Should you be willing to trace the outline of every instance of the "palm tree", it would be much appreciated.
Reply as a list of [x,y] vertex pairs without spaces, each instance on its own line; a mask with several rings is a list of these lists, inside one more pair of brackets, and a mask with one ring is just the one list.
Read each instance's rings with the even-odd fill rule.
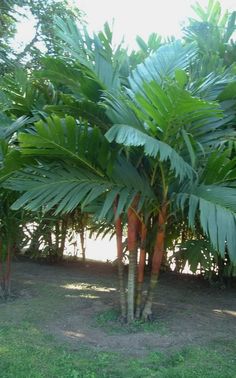
[[[108,103],[115,115],[119,115],[119,122],[112,126],[106,135],[110,143],[115,141],[119,144],[129,148],[143,148],[144,155],[149,156],[150,183],[159,201],[155,205],[158,219],[156,239],[153,256],[149,294],[143,312],[144,319],[150,316],[153,290],[156,285],[164,250],[165,228],[169,218],[176,208],[183,208],[188,207],[188,219],[190,227],[194,227],[195,217],[200,217],[200,222],[204,232],[208,235],[214,247],[224,256],[226,246],[231,257],[235,262],[235,203],[233,199],[235,192],[233,181],[235,177],[235,160],[230,161],[230,152],[227,148],[227,142],[235,135],[230,123],[235,117],[235,109],[229,108],[224,113],[224,104],[216,101],[207,101],[196,96],[201,89],[201,98],[209,86],[209,77],[206,82],[202,79],[200,89],[195,83],[191,83],[187,73],[195,50],[194,46],[183,47],[178,42],[171,45],[163,46],[152,56],[148,58],[133,71],[129,79],[130,87],[122,98],[118,100],[108,96]],[[228,84],[232,81],[232,77],[227,80],[223,73],[221,83],[211,81],[211,92],[218,100]],[[134,112],[140,122],[130,123],[124,112],[120,112],[122,102],[122,107],[127,107]],[[213,150],[215,155],[214,164],[210,155]],[[183,53],[185,48],[189,48],[189,54]],[[197,209],[201,213],[197,216]],[[224,226],[229,222],[228,227]]]
[[[188,212],[189,225],[193,227],[196,218],[215,247],[223,256],[226,247],[231,258],[235,261],[235,218],[236,194],[233,184],[235,177],[235,165],[228,155],[227,142],[235,135],[230,125],[235,115],[233,107],[219,101],[232,78],[223,73],[212,80],[203,76],[201,82],[193,80],[192,61],[198,59],[198,50],[195,44],[184,45],[178,42],[162,46],[127,76],[122,76],[121,60],[115,60],[110,49],[109,36],[99,42],[95,36],[92,43],[86,33],[81,37],[76,28],[60,22],[61,36],[69,46],[68,53],[71,60],[67,65],[64,58],[58,61],[48,61],[43,76],[55,81],[60,89],[61,104],[49,108],[64,118],[54,117],[36,123],[32,132],[22,133],[18,137],[22,156],[34,157],[33,164],[27,164],[26,168],[14,174],[4,183],[5,187],[24,193],[13,205],[14,210],[23,207],[29,210],[53,211],[57,214],[71,212],[78,206],[84,211],[90,212],[97,219],[115,222],[119,261],[122,261],[122,222],[128,225],[128,247],[130,255],[130,269],[128,279],[128,320],[133,321],[135,313],[135,282],[136,260],[139,236],[142,243],[142,252],[139,266],[138,283],[142,284],[143,260],[146,229],[151,218],[154,233],[153,240],[154,247],[149,291],[142,315],[145,320],[151,317],[152,298],[165,248],[166,226],[177,209],[183,210],[183,216]],[[210,101],[206,98],[209,88],[215,97]],[[213,149],[217,156],[212,163],[210,156]],[[82,47],[88,46],[81,56],[77,49]],[[122,292],[123,315],[125,316],[124,296]],[[72,112],[75,118],[63,114]],[[137,303],[140,308],[140,294]],[[124,90],[120,83],[126,84]],[[53,72],[54,63],[58,64]]]

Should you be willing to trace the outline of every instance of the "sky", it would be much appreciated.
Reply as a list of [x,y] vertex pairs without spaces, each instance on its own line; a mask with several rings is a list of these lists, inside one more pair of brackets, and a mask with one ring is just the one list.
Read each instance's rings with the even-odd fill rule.
[[[192,17],[194,13],[190,6],[197,2],[194,0],[107,0],[70,0],[71,4],[73,3],[79,7],[86,15],[89,31],[100,31],[107,20],[111,26],[113,19],[114,21],[113,31],[115,43],[119,43],[123,36],[126,44],[131,49],[136,47],[135,36],[140,35],[145,41],[153,31],[162,36],[169,36],[173,35],[177,37],[181,37],[181,28],[187,21],[188,17]],[[20,24],[18,30],[18,43],[22,41],[22,46],[29,42],[34,34],[34,24],[32,20],[29,20]],[[221,0],[222,10],[236,10],[236,0]],[[198,0],[201,5],[206,6],[209,0]]]
[[[132,47],[135,47],[135,38],[138,33],[145,41],[152,32],[165,36],[175,35],[177,37],[181,37],[181,26],[190,17],[194,15],[191,5],[197,2],[193,0],[135,0],[74,0],[74,2],[79,8],[87,13],[87,20],[90,28],[96,31],[100,30],[106,21],[112,22],[113,17],[115,21],[114,28],[115,37],[118,42],[124,34],[126,43]],[[231,11],[236,9],[236,0],[221,0],[222,10],[230,9]],[[205,6],[208,4],[208,0],[199,0],[200,4]]]

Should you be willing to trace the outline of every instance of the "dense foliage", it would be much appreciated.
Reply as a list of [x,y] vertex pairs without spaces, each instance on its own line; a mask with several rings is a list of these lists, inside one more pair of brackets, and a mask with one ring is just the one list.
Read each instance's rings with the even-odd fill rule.
[[[8,68],[1,78],[0,86],[1,122],[1,185],[6,195],[1,200],[11,201],[10,214],[22,214],[22,225],[30,222],[29,217],[38,223],[36,229],[48,234],[42,225],[49,227],[49,239],[45,240],[53,256],[52,233],[55,232],[56,250],[62,255],[68,229],[80,229],[82,233],[86,224],[91,223],[106,230],[113,228],[116,234],[122,317],[130,322],[136,317],[150,318],[152,314],[152,300],[161,265],[165,261],[167,246],[179,245],[181,235],[183,244],[190,240],[193,246],[199,239],[200,258],[205,247],[216,262],[221,260],[232,265],[231,274],[236,274],[233,265],[236,260],[236,167],[235,144],[236,94],[236,45],[232,37],[235,30],[236,12],[222,14],[219,1],[210,1],[207,10],[198,5],[194,8],[199,19],[191,20],[182,40],[164,41],[153,34],[146,44],[139,36],[140,51],[129,54],[121,45],[114,49],[111,30],[106,23],[103,31],[91,36],[83,23],[77,21],[78,11],[63,13],[67,3],[51,2],[43,6],[27,0],[20,5],[30,7],[31,12],[38,20],[35,39],[18,59],[18,63],[2,58]],[[142,296],[142,287],[147,254],[152,258],[149,290],[144,302]],[[126,229],[129,258],[128,289],[126,294],[123,273],[124,234]],[[45,43],[47,54],[31,48],[39,39]],[[52,28],[48,18],[57,9]],[[21,59],[26,52],[30,55],[25,62]],[[6,10],[6,17],[14,17]],[[206,243],[203,249],[201,245],[203,238]]]

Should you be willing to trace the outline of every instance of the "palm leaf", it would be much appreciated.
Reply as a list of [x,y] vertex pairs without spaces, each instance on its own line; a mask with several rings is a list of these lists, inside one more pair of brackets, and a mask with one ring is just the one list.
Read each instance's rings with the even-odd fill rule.
[[100,104],[87,100],[81,100],[79,101],[69,95],[63,94],[60,97],[63,102],[62,104],[54,105],[48,105],[44,107],[44,110],[50,113],[56,114],[62,118],[66,115],[69,115],[77,119],[81,119],[88,121],[92,125],[98,126],[103,129],[107,130],[110,124],[110,121],[104,112],[106,111],[104,105]]
[[145,133],[130,126],[126,125],[114,125],[105,135],[109,142],[115,141],[119,144],[122,144],[126,146],[143,146],[145,154],[154,158],[159,157],[160,161],[169,161],[171,169],[175,171],[176,175],[180,178],[181,182],[185,177],[192,178],[194,174],[192,167],[186,162],[183,159],[171,146],[150,136]]
[[136,69],[133,70],[129,78],[129,82],[132,90],[135,94],[138,91],[142,92],[143,84],[144,82],[147,83],[154,81],[160,84],[168,78],[175,78],[175,71],[178,69],[185,69],[189,66],[190,62],[196,58],[197,52],[197,48],[195,44],[191,44],[183,46],[180,41],[176,41],[176,42],[161,46],[155,53],[146,58],[144,62],[138,65]]
[[[55,20],[55,30],[57,35],[64,43],[64,47],[74,59],[89,70],[97,79],[104,89],[115,90],[120,86],[119,72],[121,68],[123,61],[122,59],[114,59],[112,45],[112,34],[107,24],[105,24],[105,32],[90,37],[85,27],[80,31],[74,20],[68,18],[66,21],[57,17]],[[122,51],[117,51],[116,56],[123,56]]]
[[209,238],[214,248],[223,256],[224,256],[226,249],[226,245],[230,258],[236,263],[236,189],[225,185],[218,186],[214,185],[201,185],[197,185],[190,187],[177,195],[177,204],[183,208],[186,203],[188,203],[189,211],[188,215],[189,219],[189,225],[193,228],[197,210],[200,210],[200,223],[204,232]]
[[68,159],[79,165],[83,165],[83,166],[99,175],[103,176],[101,169],[107,170],[111,169],[113,159],[111,150],[108,143],[97,127],[92,129],[85,124],[78,124],[73,117],[68,116],[64,119],[55,116],[44,121],[40,121],[35,124],[35,133],[20,133],[18,138],[20,143],[21,151],[22,155],[39,156],[45,156],[54,159],[59,157],[64,160]]
[[19,117],[19,118],[12,122],[9,118],[3,115],[1,118],[2,118],[3,122],[1,122],[0,129],[0,139],[4,139],[5,140],[11,138],[13,135],[15,133],[21,129],[25,126],[29,124],[31,124],[36,120],[33,118],[31,118],[24,116]]
[[[50,210],[54,210],[55,214],[72,212],[79,205],[83,208],[93,204],[95,200],[102,199],[99,214],[100,219],[104,218],[113,207],[115,198],[122,196],[122,202],[119,206],[119,212],[117,212],[117,216],[128,208],[137,194],[147,200],[153,200],[154,196],[145,179],[139,176],[135,168],[128,164],[124,174],[124,161],[120,160],[117,164],[111,178],[101,177],[87,170],[63,164],[59,165],[49,165],[44,168],[40,167],[34,167],[28,168],[15,174],[3,184],[3,187],[24,193],[11,207],[16,210],[22,207],[29,210],[36,211],[41,208],[46,212]],[[124,178],[121,182],[121,174]]]

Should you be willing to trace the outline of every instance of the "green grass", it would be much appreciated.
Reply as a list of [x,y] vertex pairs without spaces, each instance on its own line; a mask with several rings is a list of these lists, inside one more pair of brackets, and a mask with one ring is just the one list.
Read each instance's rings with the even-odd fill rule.
[[0,329],[0,374],[1,378],[111,378],[123,378],[155,377],[165,378],[169,377],[178,378],[228,378],[232,378],[236,377],[236,342],[227,342],[219,340],[212,345],[205,347],[192,347],[184,348],[176,352],[169,355],[156,351],[154,351],[144,358],[133,358],[124,356],[117,353],[103,352],[99,352],[83,348],[78,350],[71,350],[65,345],[59,345],[52,336],[45,334],[32,324],[27,322],[23,322],[17,327],[5,322]]
[[[7,378],[152,378],[236,378],[236,341],[231,342],[224,338],[204,347],[200,346],[183,347],[173,352],[173,346],[164,352],[159,350],[149,350],[149,354],[144,357],[131,357],[126,350],[123,354],[111,352],[98,351],[89,347],[82,346],[79,341],[72,344],[60,342],[50,333],[50,329],[55,319],[60,320],[62,324],[69,311],[78,311],[83,308],[84,296],[92,301],[93,290],[84,290],[85,286],[78,290],[66,289],[64,280],[50,283],[46,279],[39,283],[35,280],[32,284],[27,283],[31,296],[19,298],[8,303],[0,305],[0,378]],[[91,329],[99,327],[116,337],[120,334],[128,334],[141,332],[154,333],[157,338],[169,332],[167,326],[162,322],[143,323],[138,321],[131,325],[123,325],[118,322],[118,311],[110,310],[99,313],[90,324]],[[76,300],[66,295],[77,295]],[[132,352],[132,344],[129,351]],[[132,336],[129,341],[132,343]]]
[[142,332],[154,332],[158,333],[162,335],[166,334],[167,332],[166,328],[164,324],[158,321],[153,320],[152,322],[145,322],[141,320],[136,320],[130,324],[122,324],[119,320],[120,312],[114,309],[112,309],[99,313],[96,317],[96,325],[104,330],[107,334],[126,334]]

